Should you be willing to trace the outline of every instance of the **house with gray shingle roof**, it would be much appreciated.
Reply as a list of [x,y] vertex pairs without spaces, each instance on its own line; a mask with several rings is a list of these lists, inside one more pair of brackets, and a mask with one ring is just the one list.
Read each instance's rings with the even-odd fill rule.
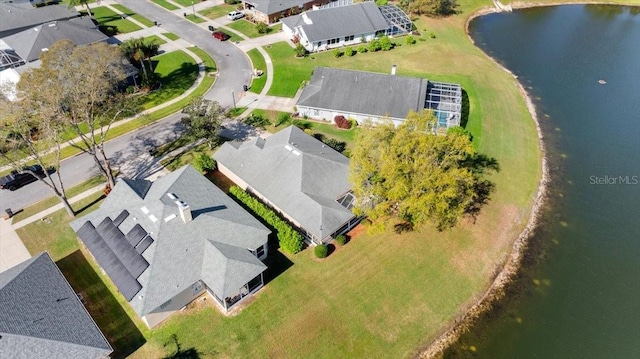
[[355,199],[351,193],[351,185],[348,180],[349,159],[296,127],[291,126],[265,138],[256,138],[246,142],[227,142],[214,154],[219,170],[241,188],[252,193],[280,213],[301,230],[307,239],[315,243],[328,242],[334,237],[347,231],[358,223],[358,218],[351,212]]
[[0,2],[0,39],[5,37],[34,27],[46,23],[74,18],[80,15],[78,12],[63,5],[52,5],[40,7],[35,7],[28,3]]
[[113,349],[96,324],[66,279],[48,254],[44,252],[5,271],[0,273],[0,358],[24,359],[41,358],[55,359],[78,358],[108,358]]
[[19,55],[24,61],[29,62],[38,60],[42,52],[46,51],[57,42],[61,40],[68,40],[77,46],[87,45],[98,42],[105,41],[109,38],[102,33],[89,17],[80,17],[64,21],[56,21],[36,26],[32,28],[6,37],[1,40],[5,43]]
[[268,24],[274,23],[285,17],[297,14],[304,11],[312,8],[315,6],[326,4],[337,0],[243,0],[242,5],[245,13],[256,21]]
[[426,110],[432,111],[437,121],[437,128],[442,129],[460,125],[462,97],[461,85],[429,81],[423,78],[411,77],[395,75],[395,66],[391,74],[387,74],[322,67],[316,67],[310,80],[303,90],[296,105],[299,115],[318,120],[333,121],[337,115],[352,119],[360,123],[369,120],[373,122],[390,120],[396,125],[402,123],[411,111],[419,113]]
[[120,179],[99,209],[70,223],[79,238],[135,311],[149,327],[155,326],[205,292],[209,293],[222,311],[226,313],[263,286],[263,273],[267,268],[262,262],[268,255],[267,240],[270,231],[212,183],[190,166],[186,166],[152,182],[136,179]]
[[310,52],[325,50],[332,48],[352,45],[370,41],[377,37],[386,35],[391,36],[405,33],[411,31],[412,24],[409,18],[398,8],[392,5],[386,5],[382,7],[378,7],[375,2],[363,2],[343,6],[322,8],[305,12],[301,14],[282,19],[283,31],[291,38],[294,43],[299,42]]

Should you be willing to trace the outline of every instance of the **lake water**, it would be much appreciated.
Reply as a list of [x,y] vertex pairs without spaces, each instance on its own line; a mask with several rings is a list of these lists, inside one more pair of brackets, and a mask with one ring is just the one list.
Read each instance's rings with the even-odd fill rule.
[[481,17],[471,23],[470,32],[477,45],[517,75],[534,99],[546,137],[554,180],[541,241],[545,259],[529,275],[517,302],[507,306],[496,317],[479,324],[472,334],[465,336],[453,357],[506,358],[640,358],[640,9],[620,6],[567,5],[552,7],[520,10],[510,14],[494,14]]

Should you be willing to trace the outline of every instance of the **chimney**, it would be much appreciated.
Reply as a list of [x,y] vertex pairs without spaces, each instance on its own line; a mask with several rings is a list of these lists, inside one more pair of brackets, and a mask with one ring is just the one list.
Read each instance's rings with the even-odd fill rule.
[[396,75],[396,72],[397,68],[396,64],[393,64],[391,70],[391,75]]
[[192,220],[192,216],[190,208],[190,206],[186,203],[179,200],[175,202],[177,205],[179,210],[180,216],[185,224]]

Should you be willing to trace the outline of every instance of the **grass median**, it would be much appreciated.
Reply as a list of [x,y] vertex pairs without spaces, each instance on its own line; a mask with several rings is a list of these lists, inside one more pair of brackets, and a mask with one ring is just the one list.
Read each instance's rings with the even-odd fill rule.
[[247,53],[252,63],[253,68],[262,71],[262,75],[259,77],[254,77],[252,81],[250,86],[249,91],[253,93],[260,94],[264,88],[268,76],[267,71],[266,63],[264,57],[257,49],[253,49],[247,52]]

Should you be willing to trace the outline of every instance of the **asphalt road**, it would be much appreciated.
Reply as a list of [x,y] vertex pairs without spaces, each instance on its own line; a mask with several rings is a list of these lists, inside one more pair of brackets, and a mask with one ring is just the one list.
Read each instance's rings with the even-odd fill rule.
[[[203,49],[215,59],[219,71],[219,75],[213,87],[204,97],[216,101],[226,108],[233,106],[232,89],[236,96],[242,93],[242,85],[250,83],[251,69],[249,61],[245,54],[231,43],[218,41],[212,38],[208,30],[163,9],[148,1],[134,0],[122,0],[118,2],[153,21],[157,21],[162,28]],[[114,169],[119,169],[126,177],[146,177],[161,168],[148,153],[149,149],[174,139],[180,130],[179,120],[182,115],[174,114],[156,123],[105,143],[105,150],[110,158]],[[0,190],[0,212],[9,207],[15,211],[53,195],[51,190],[39,180],[14,191]],[[82,154],[63,160],[60,171],[63,183],[69,188],[99,174],[98,170],[91,156]]]

